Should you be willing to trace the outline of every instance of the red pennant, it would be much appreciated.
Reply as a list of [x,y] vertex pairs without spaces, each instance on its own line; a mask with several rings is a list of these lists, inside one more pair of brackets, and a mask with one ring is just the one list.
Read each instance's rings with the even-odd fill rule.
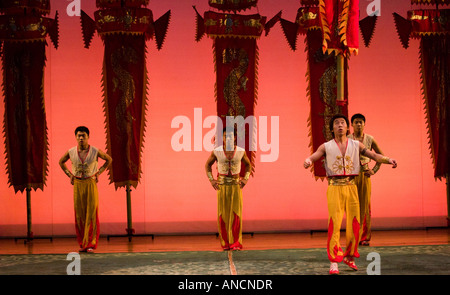
[[373,16],[368,16],[363,19],[359,22],[359,25],[365,46],[369,47],[372,38],[374,33],[377,20],[377,16],[375,15]]

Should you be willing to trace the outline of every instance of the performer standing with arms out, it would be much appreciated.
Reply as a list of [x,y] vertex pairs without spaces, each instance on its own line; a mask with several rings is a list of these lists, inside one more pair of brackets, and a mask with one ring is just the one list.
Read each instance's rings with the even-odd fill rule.
[[[221,245],[224,250],[242,250],[242,210],[243,206],[242,189],[247,183],[250,175],[251,167],[251,163],[244,149],[236,145],[236,131],[232,129],[224,129],[223,134],[223,144],[213,150],[205,165],[206,174],[213,188],[217,190],[218,208],[218,228]],[[212,174],[212,165],[217,161],[218,177],[216,181]],[[241,170],[241,162],[245,162],[246,170],[245,176],[242,180],[239,175]]]
[[[98,243],[99,233],[98,204],[98,195],[97,184],[99,175],[105,171],[111,163],[112,159],[109,155],[95,147],[88,145],[89,135],[89,128],[82,126],[78,126],[75,131],[75,136],[78,144],[66,152],[59,161],[60,166],[64,172],[70,179],[74,189],[75,228],[76,227],[77,240],[80,246],[80,252],[93,252],[96,248]],[[98,158],[104,159],[105,163],[99,170],[98,168]],[[70,158],[72,165],[72,172],[70,172],[65,164]]]
[[[304,162],[304,169],[309,167],[323,156],[325,156],[325,169],[327,174],[328,182],[327,196],[329,217],[328,222],[328,234],[327,249],[328,257],[331,263],[329,274],[338,274],[339,272],[337,263],[343,260],[351,269],[358,270],[354,261],[354,257],[359,258],[358,248],[360,216],[359,207],[358,194],[354,179],[355,176],[359,175],[360,167],[360,154],[381,163],[392,164],[393,168],[397,167],[397,161],[368,150],[361,142],[347,138],[349,127],[349,121],[344,115],[338,114],[331,119],[329,128],[335,138],[323,144],[309,157]],[[347,224],[346,225],[346,249],[345,254],[341,248],[339,241],[341,224],[344,213],[346,213]]]
[[[377,172],[381,166],[381,163],[376,163],[372,170],[369,166],[370,158],[360,155],[361,169],[359,175],[355,177],[355,182],[358,189],[358,193],[360,206],[360,220],[361,224],[360,229],[360,245],[368,246],[371,238],[371,176]],[[351,139],[357,140],[362,143],[369,150],[373,150],[377,153],[383,155],[382,151],[373,136],[364,133],[365,124],[366,120],[364,115],[360,114],[356,114],[351,117],[351,122],[353,129],[353,133],[348,136]]]

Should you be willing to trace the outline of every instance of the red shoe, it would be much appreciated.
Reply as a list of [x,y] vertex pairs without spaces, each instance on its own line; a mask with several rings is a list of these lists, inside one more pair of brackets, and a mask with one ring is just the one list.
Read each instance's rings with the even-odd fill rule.
[[330,264],[330,268],[329,273],[331,275],[337,275],[339,274],[338,265],[337,263],[333,262]]
[[354,258],[350,257],[344,257],[343,262],[344,260],[344,263],[348,265],[351,268],[356,271],[358,270],[358,269],[354,261]]

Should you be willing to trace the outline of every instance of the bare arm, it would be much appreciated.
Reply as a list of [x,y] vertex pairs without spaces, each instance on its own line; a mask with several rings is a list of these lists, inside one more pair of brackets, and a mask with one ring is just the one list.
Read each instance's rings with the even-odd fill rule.
[[211,184],[215,190],[218,190],[219,188],[217,181],[213,178],[212,173],[212,166],[216,161],[217,159],[213,151],[211,153],[206,162],[205,167],[205,171]]
[[68,169],[65,163],[70,159],[69,153],[68,151],[60,158],[59,163],[59,165],[64,172],[71,180],[71,184],[73,184],[74,176]]
[[241,188],[243,188],[247,183],[252,170],[252,166],[250,160],[245,152],[242,160],[245,164],[246,168],[245,178],[241,179]]
[[100,168],[97,173],[97,177],[98,176],[101,174],[110,166],[112,162],[112,158],[106,153],[101,150],[98,150],[98,157],[104,160],[105,162]]
[[[373,139],[372,145],[372,149],[377,153],[383,155],[384,155],[375,139]],[[380,169],[381,165],[378,161],[372,169],[373,174],[374,174]]]
[[360,153],[365,156],[371,159],[376,161],[376,162],[385,164],[389,164],[393,165],[393,168],[397,168],[397,164],[396,160],[390,158],[369,150],[361,143],[359,143]]
[[325,155],[325,146],[323,143],[317,150],[316,152],[315,152],[309,157],[304,161],[304,168],[306,169],[311,166],[314,162],[318,160]]

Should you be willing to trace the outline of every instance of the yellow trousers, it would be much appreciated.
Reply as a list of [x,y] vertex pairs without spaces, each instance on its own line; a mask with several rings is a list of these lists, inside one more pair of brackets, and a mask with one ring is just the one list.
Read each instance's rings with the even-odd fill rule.
[[242,212],[243,204],[242,191],[239,182],[235,182],[233,183],[228,183],[220,184],[217,194],[218,204],[218,226],[220,241],[222,248],[226,250],[233,249],[242,249]]
[[74,182],[74,199],[75,219],[75,223],[77,238],[80,248],[84,250],[88,248],[96,249],[98,241],[99,235],[98,205],[98,194],[97,185],[94,178],[84,179],[85,180],[75,179]]
[[[358,248],[360,226],[359,221],[360,215],[357,188],[353,181],[348,184],[329,184],[327,191],[328,210],[329,214],[328,227],[328,232],[327,249],[328,257],[331,262],[341,262],[344,257],[359,257]],[[346,251],[344,253],[340,245],[340,231],[344,213],[346,214]]]
[[361,224],[360,233],[360,241],[370,241],[371,237],[371,179],[364,174],[364,172],[360,172],[359,176],[355,177],[355,184],[357,185],[359,201],[360,205],[360,220]]

